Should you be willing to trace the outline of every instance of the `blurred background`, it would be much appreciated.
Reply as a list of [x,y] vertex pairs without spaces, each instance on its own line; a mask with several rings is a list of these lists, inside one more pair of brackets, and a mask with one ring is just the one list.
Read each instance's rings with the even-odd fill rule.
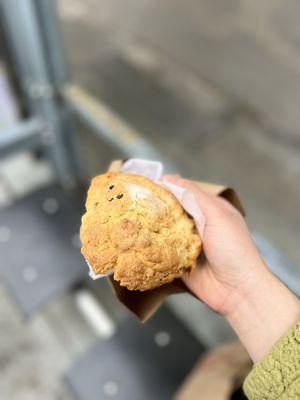
[[228,184],[237,190],[246,208],[248,221],[262,254],[275,273],[299,295],[300,291],[300,212],[300,112],[300,3],[296,0],[279,1],[237,0],[162,1],[152,0],[0,0],[0,372],[0,399],[133,399],[170,399],[203,351],[234,339],[233,333],[223,320],[189,295],[174,295],[150,322],[141,327],[115,298],[105,280],[92,281],[88,276],[86,266],[79,253],[80,244],[78,235],[86,188],[91,177],[105,170],[112,159],[135,157],[162,160],[168,171],[196,179]]

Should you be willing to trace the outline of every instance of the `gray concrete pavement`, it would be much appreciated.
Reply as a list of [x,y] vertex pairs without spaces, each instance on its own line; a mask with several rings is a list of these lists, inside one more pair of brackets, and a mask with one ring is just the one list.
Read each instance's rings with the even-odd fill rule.
[[46,400],[68,400],[72,398],[62,383],[61,376],[68,367],[70,363],[70,358],[55,336],[46,319],[42,316],[37,317],[25,324],[18,312],[15,306],[11,301],[3,285],[1,283],[0,288],[0,389],[1,399],[20,400],[39,400],[42,398]]
[[64,19],[80,24],[82,29],[86,21],[98,33],[97,37],[91,37],[89,43],[94,50],[93,65],[99,53],[103,55],[103,41],[121,45],[137,39],[152,46],[175,62],[183,65],[192,70],[251,109],[287,137],[291,137],[299,143],[299,130],[300,120],[298,109],[300,89],[299,17],[300,13],[298,0],[263,2],[256,0],[233,0],[224,2],[205,0],[171,1],[146,1],[129,0],[125,2],[118,0],[102,0],[101,4],[95,0],[89,0],[84,2],[64,0],[60,2]]

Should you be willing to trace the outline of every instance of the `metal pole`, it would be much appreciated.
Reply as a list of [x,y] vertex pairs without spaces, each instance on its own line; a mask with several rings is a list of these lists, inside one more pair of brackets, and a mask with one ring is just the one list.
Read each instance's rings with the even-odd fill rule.
[[57,12],[56,0],[35,0],[36,10],[41,26],[42,38],[44,42],[44,49],[46,56],[53,85],[58,88],[68,80],[68,69],[67,67],[65,53],[62,46],[62,37],[60,29],[59,18]]
[[8,155],[15,151],[29,147],[36,147],[42,145],[43,141],[43,133],[45,130],[45,124],[40,119],[36,118],[32,118],[8,129],[9,130],[1,131],[0,138],[0,157]]
[[11,39],[11,44],[14,48],[13,52],[18,63],[18,67],[21,71],[23,88],[27,95],[30,99],[31,107],[35,114],[43,118],[48,126],[48,132],[52,139],[48,144],[47,153],[54,166],[59,182],[65,187],[72,187],[75,183],[75,179],[65,142],[60,109],[55,88],[53,84],[43,46],[43,40],[41,30],[41,25],[38,19],[35,0],[5,0],[2,4],[5,18],[7,30]]
[[[48,68],[52,83],[58,94],[61,87],[67,82],[68,76],[68,70],[63,46],[56,0],[35,0],[37,14],[39,18],[39,22],[44,46],[44,50]],[[80,155],[78,142],[76,132],[76,126],[73,115],[68,105],[63,98],[60,98],[60,111],[62,128],[64,132],[65,145],[67,149],[69,160],[72,166],[73,171],[78,181],[83,183],[85,176],[84,170],[80,162]]]
[[63,95],[70,105],[73,111],[101,138],[112,144],[121,150],[125,157],[135,157],[153,160],[159,160],[164,162],[165,169],[170,172],[176,170],[169,161],[145,139],[119,117],[103,104],[100,100],[95,98],[81,88],[74,85],[66,85],[63,91]]
[[[34,107],[33,100],[26,90],[27,86],[27,79],[29,79],[30,73],[30,67],[27,61],[26,49],[26,45],[19,39],[23,37],[21,26],[17,22],[21,17],[14,1],[4,0],[0,3],[0,9],[1,23],[3,26],[5,35],[5,39],[8,43],[9,52],[12,60],[12,67],[16,72],[20,86],[23,92],[29,112],[34,112]],[[14,9],[12,13],[11,7]]]

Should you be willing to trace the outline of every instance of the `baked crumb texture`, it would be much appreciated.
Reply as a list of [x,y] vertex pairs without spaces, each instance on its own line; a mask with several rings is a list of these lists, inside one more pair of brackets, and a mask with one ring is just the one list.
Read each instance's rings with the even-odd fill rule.
[[91,266],[95,274],[105,274],[112,271],[114,279],[129,289],[142,291],[152,289],[172,281],[173,279],[192,272],[196,265],[196,261],[201,249],[201,240],[193,221],[172,194],[163,188],[142,176],[123,173],[108,173],[95,177],[92,181],[88,193],[86,205],[86,212],[83,216],[80,234],[82,245],[82,253]]

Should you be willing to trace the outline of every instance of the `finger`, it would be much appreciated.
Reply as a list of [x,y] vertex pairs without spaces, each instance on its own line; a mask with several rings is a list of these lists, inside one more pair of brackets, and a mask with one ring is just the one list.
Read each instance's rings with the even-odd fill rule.
[[232,214],[232,213],[237,215],[241,215],[241,214],[229,201],[222,197],[218,196],[216,196],[216,199],[220,206],[223,207]]
[[177,199],[188,214],[193,218],[196,225],[198,232],[202,237],[204,233],[205,219],[199,200],[196,199],[194,194],[189,190],[177,184],[177,182],[182,178],[176,178],[172,175],[171,179],[164,179],[161,183],[164,187],[170,191]]
[[[202,190],[198,185],[191,181],[180,177],[171,176],[167,176],[166,181],[174,184],[186,189],[189,192],[193,194],[202,210],[205,215],[211,213],[215,208],[220,206],[216,200],[216,196],[213,195]],[[165,177],[163,177],[164,182]]]
[[203,190],[198,187],[191,181],[183,178],[179,175],[165,175],[162,177],[162,181],[165,182],[173,183],[174,184],[187,189],[190,189],[191,192],[202,192],[199,194],[203,194],[206,195],[206,194]]
[[[213,213],[214,215],[217,210],[229,211],[231,213],[236,214],[240,214],[233,205],[223,198],[214,194],[205,191],[195,182],[175,176],[171,176],[172,183],[185,188],[190,192],[194,194],[200,205],[202,209],[204,214],[209,217]],[[166,178],[169,179],[169,176]]]
[[182,279],[186,285],[190,290],[192,292],[201,300],[201,296],[203,292],[203,270],[201,267],[197,267],[192,273],[191,275],[186,275],[182,277]]
[[181,177],[179,174],[173,174],[171,175],[163,175],[162,180],[168,182],[173,183],[177,180],[182,178]]

